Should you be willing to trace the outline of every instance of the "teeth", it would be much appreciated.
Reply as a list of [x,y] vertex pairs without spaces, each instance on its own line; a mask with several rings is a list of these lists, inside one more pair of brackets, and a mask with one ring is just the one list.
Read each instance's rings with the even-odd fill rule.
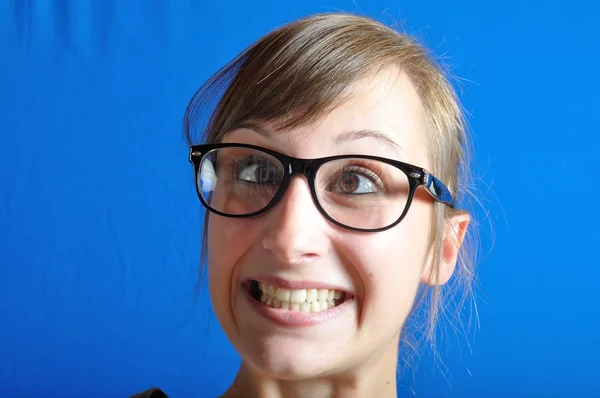
[[306,301],[311,303],[318,300],[318,296],[317,289],[308,289],[306,290],[307,294],[306,297]]
[[[318,301],[323,302],[327,301],[327,298],[329,294],[330,289],[319,289],[318,292],[317,297],[318,295]],[[332,292],[333,295],[334,293],[334,291],[330,291]]]
[[333,290],[328,290],[326,301],[333,301],[335,297],[335,291]]
[[318,312],[327,310],[336,306],[336,301],[342,300],[345,296],[344,292],[335,290],[325,289],[306,289],[292,290],[280,288],[262,283],[259,283],[259,290],[262,292],[260,301],[269,306],[275,308],[279,308],[293,311],[312,312]]
[[294,303],[298,303],[299,304],[305,302],[307,299],[307,291],[303,289],[304,290],[292,290],[290,296],[290,301]]
[[278,300],[285,301],[291,301],[290,299],[291,295],[291,291],[287,289],[278,288],[277,291],[276,296]]

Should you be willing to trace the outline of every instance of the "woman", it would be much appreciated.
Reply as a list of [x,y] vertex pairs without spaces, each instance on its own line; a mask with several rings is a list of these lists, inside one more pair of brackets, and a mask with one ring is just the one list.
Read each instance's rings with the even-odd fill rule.
[[[299,20],[267,35],[218,72],[197,92],[186,112],[185,129],[191,145],[190,156],[195,172],[199,199],[207,210],[203,245],[208,267],[211,297],[218,320],[243,359],[238,375],[222,397],[396,397],[396,374],[401,342],[410,337],[406,324],[423,299],[429,316],[427,336],[433,337],[443,286],[451,279],[469,283],[472,263],[463,242],[471,217],[459,204],[468,182],[467,141],[463,117],[453,89],[426,51],[411,39],[369,19],[346,14],[322,14]],[[200,125],[202,113],[216,97],[220,99],[205,125]]]

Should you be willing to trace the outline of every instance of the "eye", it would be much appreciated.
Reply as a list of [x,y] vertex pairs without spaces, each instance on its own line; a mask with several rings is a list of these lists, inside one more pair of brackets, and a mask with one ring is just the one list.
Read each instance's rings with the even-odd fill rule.
[[265,159],[247,159],[237,164],[237,178],[240,180],[251,183],[266,185],[278,185],[282,179],[280,167],[273,163]]
[[378,185],[379,177],[372,171],[363,167],[353,167],[352,169],[343,171],[340,175],[335,188],[334,186],[334,191],[345,194],[369,194],[378,192]]

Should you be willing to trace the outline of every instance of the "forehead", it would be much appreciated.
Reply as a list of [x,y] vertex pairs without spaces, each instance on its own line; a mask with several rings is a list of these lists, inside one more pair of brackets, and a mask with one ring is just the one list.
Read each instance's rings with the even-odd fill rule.
[[348,99],[328,113],[308,124],[278,131],[275,123],[256,123],[254,128],[235,129],[223,137],[223,142],[248,142],[270,147],[293,156],[311,158],[351,152],[355,153],[379,155],[427,166],[426,125],[420,99],[415,87],[406,74],[395,71],[387,71],[378,75],[356,82],[350,91]]

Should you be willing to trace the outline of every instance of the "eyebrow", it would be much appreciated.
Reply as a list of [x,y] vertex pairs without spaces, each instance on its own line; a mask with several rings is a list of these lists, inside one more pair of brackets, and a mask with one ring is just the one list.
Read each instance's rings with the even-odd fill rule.
[[[375,139],[386,146],[394,150],[398,149],[403,150],[402,146],[396,142],[387,135],[378,131],[367,129],[361,129],[359,130],[353,130],[340,133],[334,139],[334,143],[337,145],[341,144],[345,142],[357,140],[365,138],[371,138]],[[249,129],[268,139],[272,139],[275,135],[273,133],[263,128],[256,124],[247,122],[238,125],[236,128],[244,128]]]
[[346,142],[366,138],[373,138],[377,140],[387,146],[395,150],[398,149],[403,149],[401,146],[385,134],[378,131],[371,130],[367,129],[362,129],[360,130],[356,130],[344,132],[336,136],[334,140],[335,144],[340,144]]

